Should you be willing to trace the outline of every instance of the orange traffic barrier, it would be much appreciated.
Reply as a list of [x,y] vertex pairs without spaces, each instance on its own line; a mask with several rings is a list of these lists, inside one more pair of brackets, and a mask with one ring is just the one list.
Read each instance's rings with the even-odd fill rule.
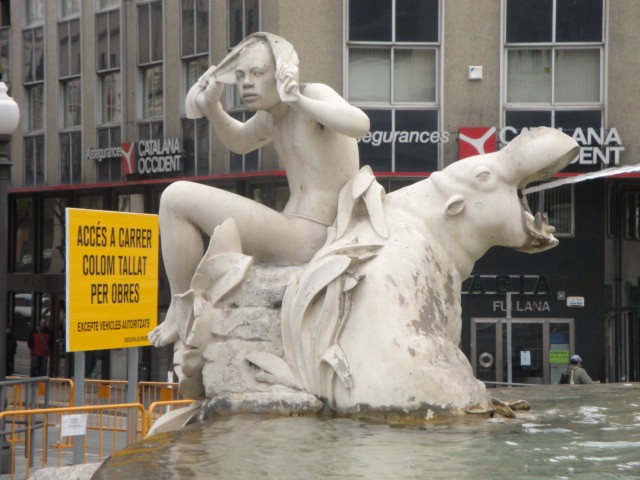
[[32,384],[29,377],[20,377],[10,376],[6,380],[13,380],[24,381],[25,383],[10,384],[5,387],[5,393],[7,401],[6,406],[6,410],[18,410],[32,408],[37,405],[46,407],[67,406],[73,406],[74,400],[74,384],[73,380],[65,378],[50,378],[38,381]]
[[75,385],[72,379],[64,378],[49,378],[49,406],[54,407],[74,406]]
[[[110,455],[131,443],[141,440],[146,433],[147,421],[145,408],[140,403],[124,404],[90,405],[75,407],[63,407],[44,409],[32,409],[0,412],[0,425],[5,426],[1,434],[8,439],[8,451],[4,447],[0,460],[0,471],[7,472],[12,480],[17,472],[28,479],[32,468],[58,467],[72,463],[72,455],[76,452],[56,448],[72,437],[74,447],[80,442],[82,458],[81,463],[100,462]],[[127,419],[123,428],[121,418]],[[55,454],[50,454],[50,449],[55,449]],[[4,462],[10,462],[9,469]]]
[[106,380],[84,379],[84,400],[86,405],[96,405],[108,403],[125,403],[127,396],[128,381],[124,380]]
[[142,403],[147,408],[152,404],[156,402],[169,402],[179,400],[178,383],[142,381],[138,383],[138,402]]

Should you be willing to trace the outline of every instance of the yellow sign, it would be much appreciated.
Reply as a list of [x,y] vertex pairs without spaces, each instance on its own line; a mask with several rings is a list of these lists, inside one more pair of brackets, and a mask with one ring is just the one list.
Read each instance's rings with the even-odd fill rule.
[[66,208],[66,302],[67,306],[66,339],[67,351],[71,352],[144,346],[148,346],[147,333],[157,325],[158,255],[159,238],[158,217],[154,215]]

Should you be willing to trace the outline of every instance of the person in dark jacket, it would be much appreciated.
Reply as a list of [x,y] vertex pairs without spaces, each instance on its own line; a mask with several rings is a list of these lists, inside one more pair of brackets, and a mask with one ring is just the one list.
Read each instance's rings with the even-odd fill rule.
[[573,384],[589,384],[594,383],[590,376],[582,366],[582,358],[578,355],[573,355],[570,359],[570,364],[568,368],[563,372],[562,377],[560,383]]
[[48,371],[48,360],[49,354],[53,347],[53,334],[48,326],[48,322],[46,318],[42,318],[39,325],[30,333],[27,343],[31,352],[31,366],[30,375],[33,377],[46,376]]

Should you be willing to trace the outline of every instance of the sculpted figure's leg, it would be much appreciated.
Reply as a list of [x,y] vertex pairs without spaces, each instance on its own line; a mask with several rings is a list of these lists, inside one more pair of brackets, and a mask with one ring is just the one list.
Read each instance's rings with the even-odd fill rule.
[[[168,277],[172,296],[188,291],[195,271],[203,255],[202,233],[211,236],[215,228],[230,217],[236,220],[241,240],[242,252],[259,260],[294,263],[308,260],[323,243],[326,236],[326,227],[295,217],[289,218],[278,212],[247,198],[222,190],[200,184],[188,182],[176,182],[168,187],[162,194],[159,213],[163,261]],[[182,318],[178,318],[173,300],[165,321],[149,333],[149,341],[156,346],[163,346],[179,340],[178,325]]]
[[[162,254],[169,281],[172,296],[176,294],[183,293],[188,289],[196,267],[202,257],[203,251],[202,230],[205,226],[196,225],[188,214],[189,208],[209,211],[213,209],[214,205],[203,205],[194,195],[195,186],[186,182],[177,182],[168,187],[162,194],[159,212]],[[178,326],[180,319],[176,318],[175,304],[172,300],[164,322],[150,332],[149,339],[152,344],[158,347],[173,343],[179,339]]]

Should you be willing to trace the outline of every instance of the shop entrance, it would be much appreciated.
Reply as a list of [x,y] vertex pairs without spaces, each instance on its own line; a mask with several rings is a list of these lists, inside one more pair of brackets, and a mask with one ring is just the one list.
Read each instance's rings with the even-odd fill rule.
[[[506,383],[509,378],[509,354],[511,358],[511,377],[513,383],[546,384],[557,383],[561,373],[567,366],[570,355],[574,348],[574,318],[521,318],[508,320],[503,318],[471,318],[471,362],[475,376],[480,380],[489,383]],[[508,351],[508,321],[511,323],[511,352]]]

